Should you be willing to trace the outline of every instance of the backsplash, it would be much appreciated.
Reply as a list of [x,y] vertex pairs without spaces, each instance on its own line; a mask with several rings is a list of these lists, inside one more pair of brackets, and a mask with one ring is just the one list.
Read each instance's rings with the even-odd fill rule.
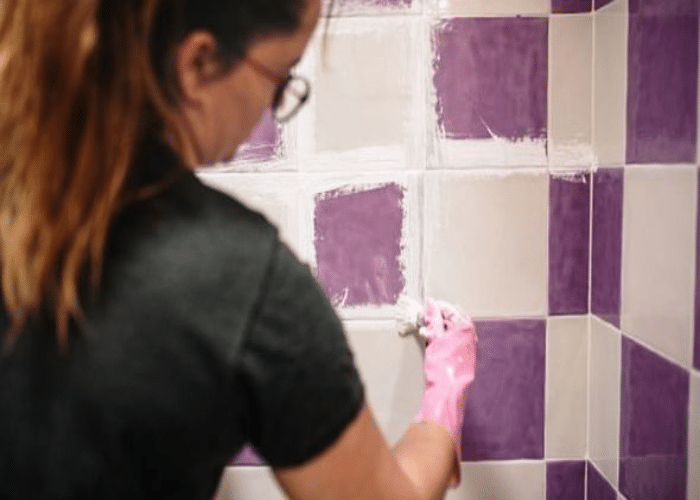
[[[343,320],[376,417],[390,443],[395,443],[417,413],[422,391],[421,353],[416,343],[395,334],[392,320],[399,297],[435,297],[458,304],[475,318],[480,338],[479,371],[467,402],[462,440],[463,482],[447,500],[700,500],[700,327],[700,241],[698,143],[699,3],[694,0],[338,0],[326,29],[324,21],[298,71],[313,82],[310,102],[291,123],[280,128],[268,114],[232,163],[199,170],[200,179],[261,211],[280,228],[282,238],[312,269]],[[259,456],[246,447],[227,470],[217,498],[236,500],[285,498]]]

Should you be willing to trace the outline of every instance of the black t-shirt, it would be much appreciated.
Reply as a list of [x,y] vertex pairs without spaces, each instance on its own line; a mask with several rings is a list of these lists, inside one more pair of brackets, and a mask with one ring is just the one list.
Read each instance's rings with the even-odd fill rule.
[[[162,146],[150,146],[143,179],[157,180],[175,172],[176,182],[155,198],[130,205],[113,225],[99,295],[85,297],[88,326],[72,335],[69,350],[61,356],[57,348],[52,320],[48,314],[32,319],[13,351],[0,357],[0,500],[65,499],[204,499],[212,497],[223,469],[244,443],[250,442],[271,466],[301,465],[331,445],[360,409],[365,394],[340,322],[309,270],[279,240],[276,229],[261,216],[236,201],[203,185],[193,174],[178,166],[175,156]],[[8,331],[9,319],[4,304],[0,308],[0,333]]]

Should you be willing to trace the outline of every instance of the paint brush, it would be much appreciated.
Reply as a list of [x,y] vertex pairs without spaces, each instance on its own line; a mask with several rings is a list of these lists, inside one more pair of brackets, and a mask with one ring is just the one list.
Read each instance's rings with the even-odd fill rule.
[[395,317],[397,330],[400,336],[405,337],[413,335],[420,340],[425,341],[427,337],[427,333],[425,329],[426,324],[424,316],[424,307],[418,302],[408,297],[401,297],[397,304],[397,309]]

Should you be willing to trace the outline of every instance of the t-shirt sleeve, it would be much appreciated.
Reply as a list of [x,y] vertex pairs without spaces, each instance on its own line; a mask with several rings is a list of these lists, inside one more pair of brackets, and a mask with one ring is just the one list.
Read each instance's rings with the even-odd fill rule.
[[279,243],[272,262],[267,282],[260,303],[241,351],[239,370],[246,391],[248,439],[269,465],[279,467],[299,465],[314,457],[331,445],[358,414],[364,400],[364,389],[341,323],[307,266],[300,263],[284,244]]

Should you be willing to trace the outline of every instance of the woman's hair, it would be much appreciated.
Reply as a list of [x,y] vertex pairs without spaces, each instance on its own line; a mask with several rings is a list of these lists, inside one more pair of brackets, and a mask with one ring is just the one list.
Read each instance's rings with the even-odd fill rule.
[[11,347],[31,316],[45,310],[55,319],[58,346],[67,346],[71,321],[85,322],[80,296],[82,272],[87,272],[94,294],[98,290],[110,223],[131,196],[129,179],[137,165],[138,147],[146,137],[168,132],[174,134],[178,149],[183,144],[174,126],[179,92],[174,74],[174,48],[195,30],[206,30],[216,37],[221,68],[231,67],[255,38],[279,32],[291,32],[298,27],[304,0],[4,0],[0,6],[0,60],[3,52],[6,60],[0,71],[0,265],[3,297],[13,325],[5,338],[6,347]]

